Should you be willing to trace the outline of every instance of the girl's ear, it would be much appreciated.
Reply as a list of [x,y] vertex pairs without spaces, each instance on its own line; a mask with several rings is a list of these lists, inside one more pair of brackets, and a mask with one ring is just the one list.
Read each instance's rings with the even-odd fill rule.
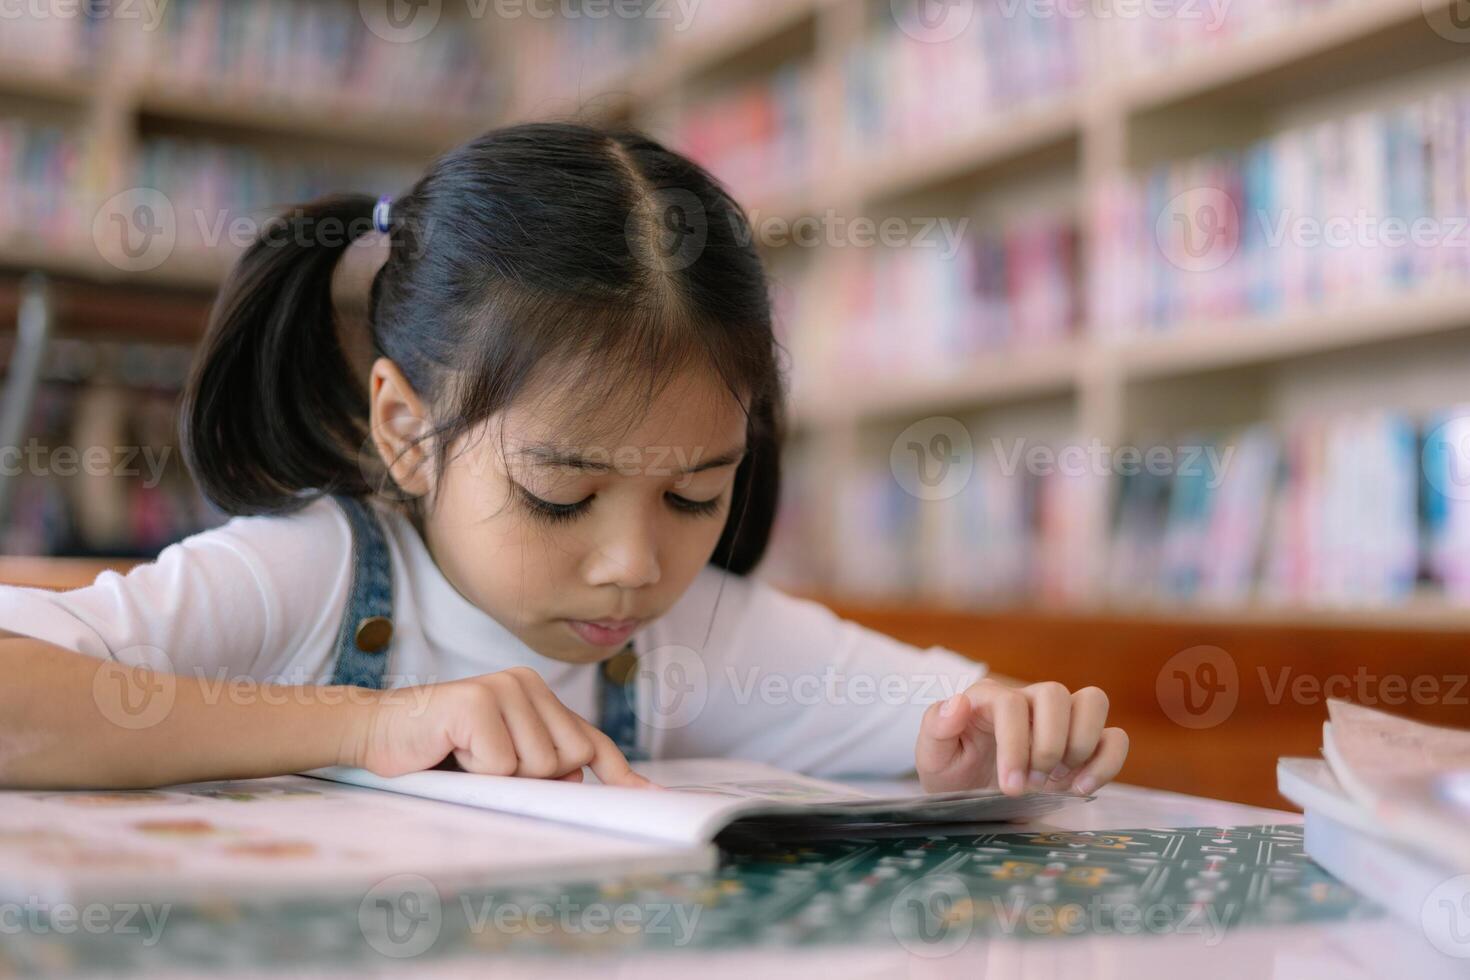
[[433,449],[426,438],[431,428],[427,412],[417,394],[394,362],[386,357],[378,357],[372,365],[370,381],[370,415],[371,437],[394,482],[406,493],[413,496],[427,496],[430,486],[429,456]]

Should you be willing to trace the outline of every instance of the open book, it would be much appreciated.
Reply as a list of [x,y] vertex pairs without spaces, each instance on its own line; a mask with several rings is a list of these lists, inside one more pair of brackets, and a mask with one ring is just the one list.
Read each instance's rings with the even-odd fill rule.
[[0,901],[55,903],[164,902],[226,898],[243,900],[322,895],[359,900],[401,879],[442,890],[497,888],[514,884],[714,870],[720,856],[713,837],[731,826],[766,835],[811,834],[836,826],[856,837],[909,826],[912,833],[941,833],[955,825],[1032,817],[1091,797],[1054,794],[1011,798],[985,792],[886,797],[760,765],[728,760],[634,763],[638,770],[669,790],[645,790],[434,770],[387,779],[359,769],[331,768],[300,775],[196,783],[149,790],[0,791]]
[[681,847],[710,844],[723,830],[754,832],[773,837],[795,837],[836,828],[855,836],[903,827],[919,835],[947,825],[1017,820],[1037,816],[1094,797],[1036,793],[1015,797],[982,790],[899,796],[874,795],[844,784],[820,780],[759,763],[726,759],[690,759],[636,762],[633,769],[664,788],[660,791],[599,785],[594,779],[578,783],[433,770],[386,778],[362,769],[332,767],[306,772],[310,776],[561,823]]

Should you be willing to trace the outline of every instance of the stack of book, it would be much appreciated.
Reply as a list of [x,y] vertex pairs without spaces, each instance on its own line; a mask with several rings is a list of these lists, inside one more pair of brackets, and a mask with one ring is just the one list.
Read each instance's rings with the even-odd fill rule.
[[754,210],[752,216],[759,224],[761,202],[805,189],[813,174],[814,149],[811,132],[812,99],[810,67],[793,61],[760,78],[690,102],[676,126],[674,144],[728,186],[736,199]]
[[147,46],[143,58],[151,84],[163,89],[220,93],[242,99],[260,98],[312,106],[335,105],[363,110],[402,109],[444,114],[480,111],[493,91],[491,70],[474,30],[457,30],[436,20],[443,11],[437,3],[408,10],[402,24],[386,19],[380,24],[369,16],[369,6],[316,0],[256,0],[247,4],[222,0],[174,0],[165,7],[159,29],[141,32]]
[[943,232],[924,232],[916,225],[912,241],[899,247],[853,249],[851,258],[837,267],[837,297],[841,335],[833,345],[835,357],[824,362],[846,374],[911,377],[932,375],[934,365],[961,362],[989,353],[1060,342],[1076,332],[1082,318],[1076,225],[1066,214],[1038,213],[997,228],[967,231],[963,224],[942,226]]
[[1120,177],[1099,195],[1092,226],[1097,230],[1089,254],[1092,321],[1103,337],[1126,337],[1229,318],[1269,318],[1388,298],[1410,290],[1462,288],[1470,281],[1470,183],[1470,91],[1443,91],[1425,99],[1287,130],[1242,149],[1160,166],[1143,175]]
[[1060,467],[1032,468],[1016,456],[1041,446],[1027,441],[995,441],[975,446],[971,457],[958,463],[970,469],[952,488],[923,499],[899,481],[890,465],[868,468],[833,491],[836,526],[833,563],[842,591],[857,596],[899,597],[953,604],[1061,603],[1091,598],[1093,568],[1077,556],[1087,554],[1086,498],[1097,486],[1092,476]]
[[1201,57],[1213,49],[1228,47],[1299,26],[1311,26],[1310,21],[1333,8],[1346,6],[1353,0],[1231,0],[1227,3],[1209,3],[1198,0],[1152,0],[1145,6],[1116,8],[1113,17],[1101,22],[1109,31],[1106,49],[1115,53],[1113,63],[1127,70],[1155,68]]
[[1470,954],[1470,732],[1421,724],[1341,700],[1331,700],[1323,735],[1323,759],[1281,758],[1277,772],[1280,792],[1305,810],[1305,849],[1310,857],[1335,876],[1402,918],[1444,954],[1462,958]]
[[88,241],[96,203],[93,174],[94,161],[86,138],[63,126],[37,124],[28,120],[0,118],[0,244],[20,239],[31,245],[65,247]]
[[[537,25],[541,29],[521,31],[516,41],[515,86],[518,99],[533,117],[565,113],[567,100],[575,104],[608,91],[627,96],[632,68],[654,57],[665,36],[676,35],[681,42],[688,36],[680,30],[686,15],[660,0],[624,0],[616,5],[599,4],[594,0],[590,6],[604,11],[601,15],[587,14],[575,0],[564,0],[562,8],[578,15],[556,17]],[[526,4],[524,19],[535,22],[534,5]],[[698,7],[695,22],[702,22],[709,7]],[[637,12],[632,16],[616,13],[612,9]]]
[[225,520],[202,496],[187,473],[177,442],[177,400],[192,357],[189,347],[57,337],[50,343],[28,435],[7,461],[15,485],[10,518],[0,529],[0,552],[7,554],[152,558],[168,544]]
[[4,29],[0,31],[0,63],[9,68],[28,65],[53,73],[85,71],[85,66],[92,64],[101,43],[102,18],[98,16],[81,16],[82,11],[103,9],[98,4],[78,4],[73,7],[74,16],[60,16],[57,4],[19,3],[6,8],[3,19]]
[[[173,209],[177,236],[175,249],[184,255],[214,251],[222,268],[254,240],[266,221],[281,211],[328,193],[355,192],[373,195],[398,192],[412,183],[417,174],[410,168],[390,166],[336,166],[319,161],[269,154],[244,145],[199,140],[153,137],[141,143],[135,170],[136,185],[156,189],[166,196]],[[323,234],[334,234],[336,230],[323,228]]]
[[1401,412],[1365,410],[1301,421],[1283,433],[1262,424],[1224,438],[1200,434],[1158,444],[1137,446],[1135,464],[1119,477],[1108,578],[1113,599],[1183,601],[1231,605],[1258,599],[1265,604],[1390,605],[1409,599],[1422,584],[1439,588],[1449,600],[1466,598],[1467,571],[1460,551],[1470,540],[1470,510],[1451,474],[1466,465],[1458,442],[1449,442],[1464,426],[1462,410],[1435,417],[1426,431]]
[[1064,4],[1052,9],[1056,16],[1017,16],[1014,6],[997,0],[982,3],[947,5],[931,23],[920,15],[924,5],[894,4],[892,15],[876,18],[873,31],[846,54],[844,65],[844,154],[857,165],[870,166],[874,147],[906,148],[932,146],[935,139],[966,135],[994,125],[997,116],[1061,98],[1075,90],[1082,76],[1081,54],[1088,18],[1061,15]]

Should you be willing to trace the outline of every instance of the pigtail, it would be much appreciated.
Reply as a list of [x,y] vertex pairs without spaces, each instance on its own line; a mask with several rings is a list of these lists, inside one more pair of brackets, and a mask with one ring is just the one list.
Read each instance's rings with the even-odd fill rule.
[[207,499],[231,515],[286,512],[301,507],[319,493],[366,494],[368,486],[358,460],[369,426],[367,393],[351,371],[337,334],[331,297],[332,270],[353,239],[373,229],[374,199],[363,194],[327,197],[288,212],[269,224],[236,264],[213,307],[207,332],[187,385],[181,413],[181,442],[189,469]]

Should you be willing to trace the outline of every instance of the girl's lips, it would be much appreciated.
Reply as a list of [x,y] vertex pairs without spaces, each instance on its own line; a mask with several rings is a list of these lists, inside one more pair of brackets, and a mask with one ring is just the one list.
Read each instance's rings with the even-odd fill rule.
[[642,620],[607,620],[587,621],[570,619],[566,621],[572,630],[586,642],[600,646],[615,646],[623,644],[641,624]]

